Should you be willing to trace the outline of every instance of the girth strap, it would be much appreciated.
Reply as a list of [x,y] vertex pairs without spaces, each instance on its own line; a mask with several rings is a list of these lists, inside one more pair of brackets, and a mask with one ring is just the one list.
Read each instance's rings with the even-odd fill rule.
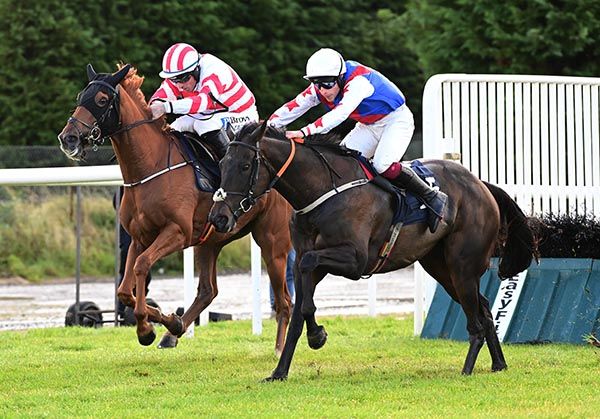
[[349,182],[326,193],[313,202],[309,205],[301,209],[296,212],[297,215],[301,215],[305,214],[309,212],[330,198],[348,189],[367,184],[370,180],[362,178],[364,179],[359,179]]
[[403,222],[398,222],[390,227],[388,240],[382,246],[379,253],[377,262],[372,270],[366,275],[361,278],[367,278],[378,272],[383,266],[387,260],[395,245],[401,229]]

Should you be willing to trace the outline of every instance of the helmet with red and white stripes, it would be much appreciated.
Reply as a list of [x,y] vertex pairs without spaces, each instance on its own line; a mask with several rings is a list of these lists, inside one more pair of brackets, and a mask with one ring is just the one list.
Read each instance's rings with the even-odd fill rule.
[[196,49],[190,45],[185,43],[177,43],[173,45],[165,52],[162,63],[162,70],[159,74],[159,76],[166,79],[193,71],[198,65],[200,56]]

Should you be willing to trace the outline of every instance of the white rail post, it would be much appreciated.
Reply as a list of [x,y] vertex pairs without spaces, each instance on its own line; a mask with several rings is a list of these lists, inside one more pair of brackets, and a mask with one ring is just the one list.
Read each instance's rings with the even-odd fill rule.
[[377,315],[376,304],[377,285],[377,281],[375,276],[368,277],[368,298],[369,312],[369,316],[374,317]]

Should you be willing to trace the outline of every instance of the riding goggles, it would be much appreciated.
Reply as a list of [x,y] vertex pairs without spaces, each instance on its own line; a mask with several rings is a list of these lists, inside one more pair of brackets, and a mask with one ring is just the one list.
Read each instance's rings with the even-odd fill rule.
[[184,83],[188,81],[192,76],[193,75],[192,72],[188,72],[177,76],[175,76],[169,79],[172,82],[176,84],[179,83]]
[[337,81],[337,77],[329,77],[325,78],[317,78],[309,80],[319,89],[322,88],[328,90],[332,88],[336,85]]

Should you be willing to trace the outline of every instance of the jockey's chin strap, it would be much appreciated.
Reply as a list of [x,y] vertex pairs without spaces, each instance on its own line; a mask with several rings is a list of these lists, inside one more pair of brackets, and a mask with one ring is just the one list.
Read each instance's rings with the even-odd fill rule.
[[[224,202],[232,213],[235,221],[244,213],[248,212],[255,204],[259,198],[267,193],[271,190],[291,164],[295,155],[296,147],[296,143],[303,144],[304,138],[290,138],[291,147],[290,154],[280,169],[276,171],[264,156],[260,149],[260,142],[255,146],[238,141],[233,141],[229,143],[229,147],[234,146],[239,146],[248,148],[254,151],[255,155],[252,162],[252,169],[248,188],[246,192],[227,192],[220,188],[213,194],[213,202]],[[253,190],[258,180],[259,170],[261,159],[264,163],[270,173],[275,173],[264,192],[255,196]],[[243,197],[237,209],[233,210],[226,200],[228,195],[235,195]]]

